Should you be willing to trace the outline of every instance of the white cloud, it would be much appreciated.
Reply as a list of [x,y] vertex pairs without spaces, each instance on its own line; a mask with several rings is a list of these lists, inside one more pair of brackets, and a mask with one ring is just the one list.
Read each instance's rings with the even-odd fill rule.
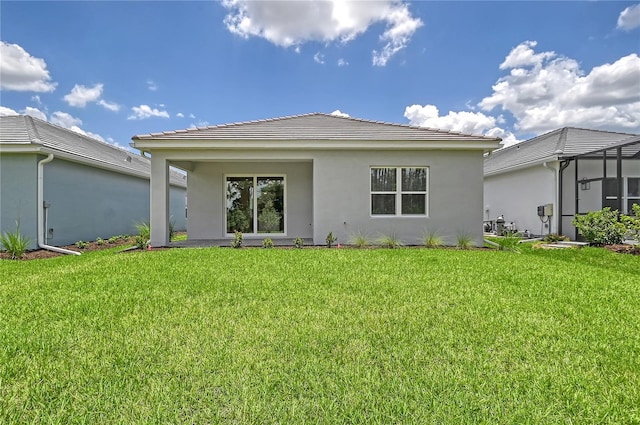
[[184,114],[180,112],[179,112],[175,115],[177,116],[175,117],[184,118]]
[[512,114],[516,120],[516,130],[539,133],[565,126],[573,126],[620,131],[635,132],[640,131],[640,58],[635,53],[621,58],[611,64],[605,64],[595,67],[588,73],[584,72],[576,60],[558,55],[553,52],[534,53],[535,42],[527,41],[513,49],[500,66],[501,69],[510,69],[509,74],[499,79],[493,87],[493,93],[478,104],[485,111],[490,111],[497,107]]
[[634,29],[640,27],[640,4],[636,4],[628,7],[623,10],[620,14],[617,23],[617,28],[622,30],[629,31]]
[[57,111],[52,114],[50,118],[50,122],[54,124],[65,128],[72,129],[72,127],[76,127],[82,124],[82,120],[69,114],[61,111]]
[[324,54],[317,52],[313,57],[313,60],[317,63],[322,64],[326,63],[324,61]]
[[102,106],[106,109],[116,112],[120,110],[121,106],[119,104],[105,101],[104,99],[100,99],[97,103],[101,106]]
[[331,115],[341,117],[350,117],[350,115],[346,113],[340,111],[340,110],[336,110],[332,112]]
[[95,102],[101,97],[103,89],[103,84],[99,83],[92,87],[88,87],[81,85],[76,84],[74,86],[69,94],[65,95],[63,99],[71,106],[83,108],[90,102]]
[[60,111],[56,111],[51,115],[50,120],[51,123],[68,129],[77,133],[100,141],[105,142],[104,138],[98,134],[84,130],[79,126],[82,125],[82,120],[69,114],[65,112]]
[[340,67],[348,66],[349,64],[349,62],[342,58],[340,58],[339,60],[338,58],[337,65]]
[[412,17],[407,4],[397,0],[390,0],[370,2],[353,1],[275,1],[224,0],[222,4],[230,11],[223,21],[229,31],[246,39],[252,36],[264,38],[276,45],[284,47],[293,47],[299,53],[299,46],[310,41],[347,43],[367,31],[370,26],[377,23],[387,23],[386,31],[380,36],[380,42],[385,43],[380,52],[373,50],[373,62],[375,66],[385,66],[391,57],[406,46],[417,29],[423,25],[421,19]]
[[552,58],[556,55],[555,52],[546,52],[535,54],[533,48],[537,45],[537,41],[526,41],[512,49],[501,65],[500,63],[499,69],[503,70],[511,68],[516,68],[521,66],[536,65],[540,65],[544,60]]
[[39,106],[43,105],[39,95],[35,95],[31,97],[31,100]]
[[378,66],[386,66],[389,59],[408,44],[413,35],[423,24],[419,18],[413,18],[410,13],[406,4],[404,5],[394,5],[387,18],[387,28],[380,38],[386,44],[380,52],[374,50],[373,55],[373,65]]
[[98,134],[86,131],[76,126],[72,126],[68,128],[75,132],[94,139],[98,140],[102,142],[106,142],[104,138]]
[[16,111],[7,107],[1,106],[0,107],[0,116],[5,116],[18,115],[20,114]]
[[156,91],[158,90],[158,86],[157,85],[154,81],[149,79],[146,83],[147,83],[147,86],[148,90],[152,91]]
[[189,116],[189,118],[194,119],[196,118],[194,114],[192,113],[190,113]]
[[58,84],[52,81],[44,59],[34,57],[24,50],[21,46],[0,41],[0,89],[5,90],[43,92],[53,92]]
[[26,107],[25,109],[21,111],[23,114],[38,118],[42,120],[47,121],[47,117],[45,113],[41,111],[37,108],[30,107]]
[[519,142],[514,134],[498,126],[502,121],[501,117],[496,118],[479,112],[471,112],[463,111],[459,112],[449,111],[447,115],[440,116],[437,106],[428,104],[423,106],[419,105],[412,105],[405,108],[404,116],[409,120],[411,125],[430,128],[455,131],[467,134],[482,134],[494,137],[498,137],[502,138],[504,144],[513,144]]
[[153,117],[169,118],[169,115],[167,111],[161,110],[156,109],[144,104],[133,107],[131,108],[133,112],[127,119],[130,120],[136,120],[145,119]]

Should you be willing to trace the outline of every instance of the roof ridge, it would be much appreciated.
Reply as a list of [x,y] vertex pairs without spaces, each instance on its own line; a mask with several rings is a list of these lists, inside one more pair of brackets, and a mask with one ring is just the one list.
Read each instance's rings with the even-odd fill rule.
[[555,147],[554,154],[560,154],[564,153],[564,149],[566,146],[567,138],[567,134],[569,130],[569,127],[563,127],[560,132],[560,134],[557,142]]
[[34,117],[26,114],[22,116],[24,120],[25,124],[25,129],[29,138],[32,143],[42,144],[38,130],[34,122]]
[[415,125],[372,120],[356,117],[335,115],[321,112],[311,112],[302,114],[290,115],[265,119],[252,120],[221,124],[210,126],[190,128],[177,130],[173,130],[137,135],[133,136],[134,140],[141,136],[155,136],[170,135],[180,133],[192,132],[200,130],[219,129],[234,127],[242,125],[272,122],[282,121],[292,119],[314,116],[322,116],[335,119],[340,119],[371,124],[379,124],[389,126],[412,129],[420,131],[436,132],[437,133],[482,138],[494,140],[498,138],[479,134],[465,133],[457,131],[439,129],[435,128],[417,126]]
[[51,126],[55,128],[71,135],[77,136],[81,138],[89,141],[93,143],[98,143],[107,147],[118,150],[124,153],[140,156],[134,152],[128,150],[120,146],[103,141],[61,126],[57,124],[34,117],[27,115],[23,115],[30,118],[34,129],[37,135],[37,139],[41,144],[41,141],[38,129],[35,120],[46,125]]
[[585,131],[602,133],[617,134],[633,136],[637,135],[639,134],[634,133],[630,133],[615,131],[606,130],[594,129],[590,129],[581,127],[567,126],[568,127],[563,127],[569,130],[580,130]]

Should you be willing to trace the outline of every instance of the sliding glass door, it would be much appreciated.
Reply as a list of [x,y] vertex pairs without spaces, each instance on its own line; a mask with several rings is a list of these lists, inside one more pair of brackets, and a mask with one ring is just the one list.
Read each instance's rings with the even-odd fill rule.
[[226,230],[228,234],[238,231],[249,234],[272,234],[285,233],[285,176],[226,176]]

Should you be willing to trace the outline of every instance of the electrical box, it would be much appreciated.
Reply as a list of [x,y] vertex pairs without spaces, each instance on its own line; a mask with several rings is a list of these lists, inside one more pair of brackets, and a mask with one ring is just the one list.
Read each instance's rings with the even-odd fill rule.
[[547,216],[548,217],[553,215],[553,204],[548,203],[550,204],[541,205],[537,207],[537,214],[539,217],[543,217]]

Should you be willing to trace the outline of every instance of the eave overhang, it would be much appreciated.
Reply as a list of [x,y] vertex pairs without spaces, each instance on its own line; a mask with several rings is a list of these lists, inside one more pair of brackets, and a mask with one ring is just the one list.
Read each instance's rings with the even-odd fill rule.
[[151,152],[155,150],[284,150],[395,150],[474,150],[491,151],[497,149],[500,145],[500,139],[454,140],[439,141],[409,140],[374,141],[368,140],[225,140],[175,140],[165,139],[159,140],[134,138],[131,146],[142,151]]

